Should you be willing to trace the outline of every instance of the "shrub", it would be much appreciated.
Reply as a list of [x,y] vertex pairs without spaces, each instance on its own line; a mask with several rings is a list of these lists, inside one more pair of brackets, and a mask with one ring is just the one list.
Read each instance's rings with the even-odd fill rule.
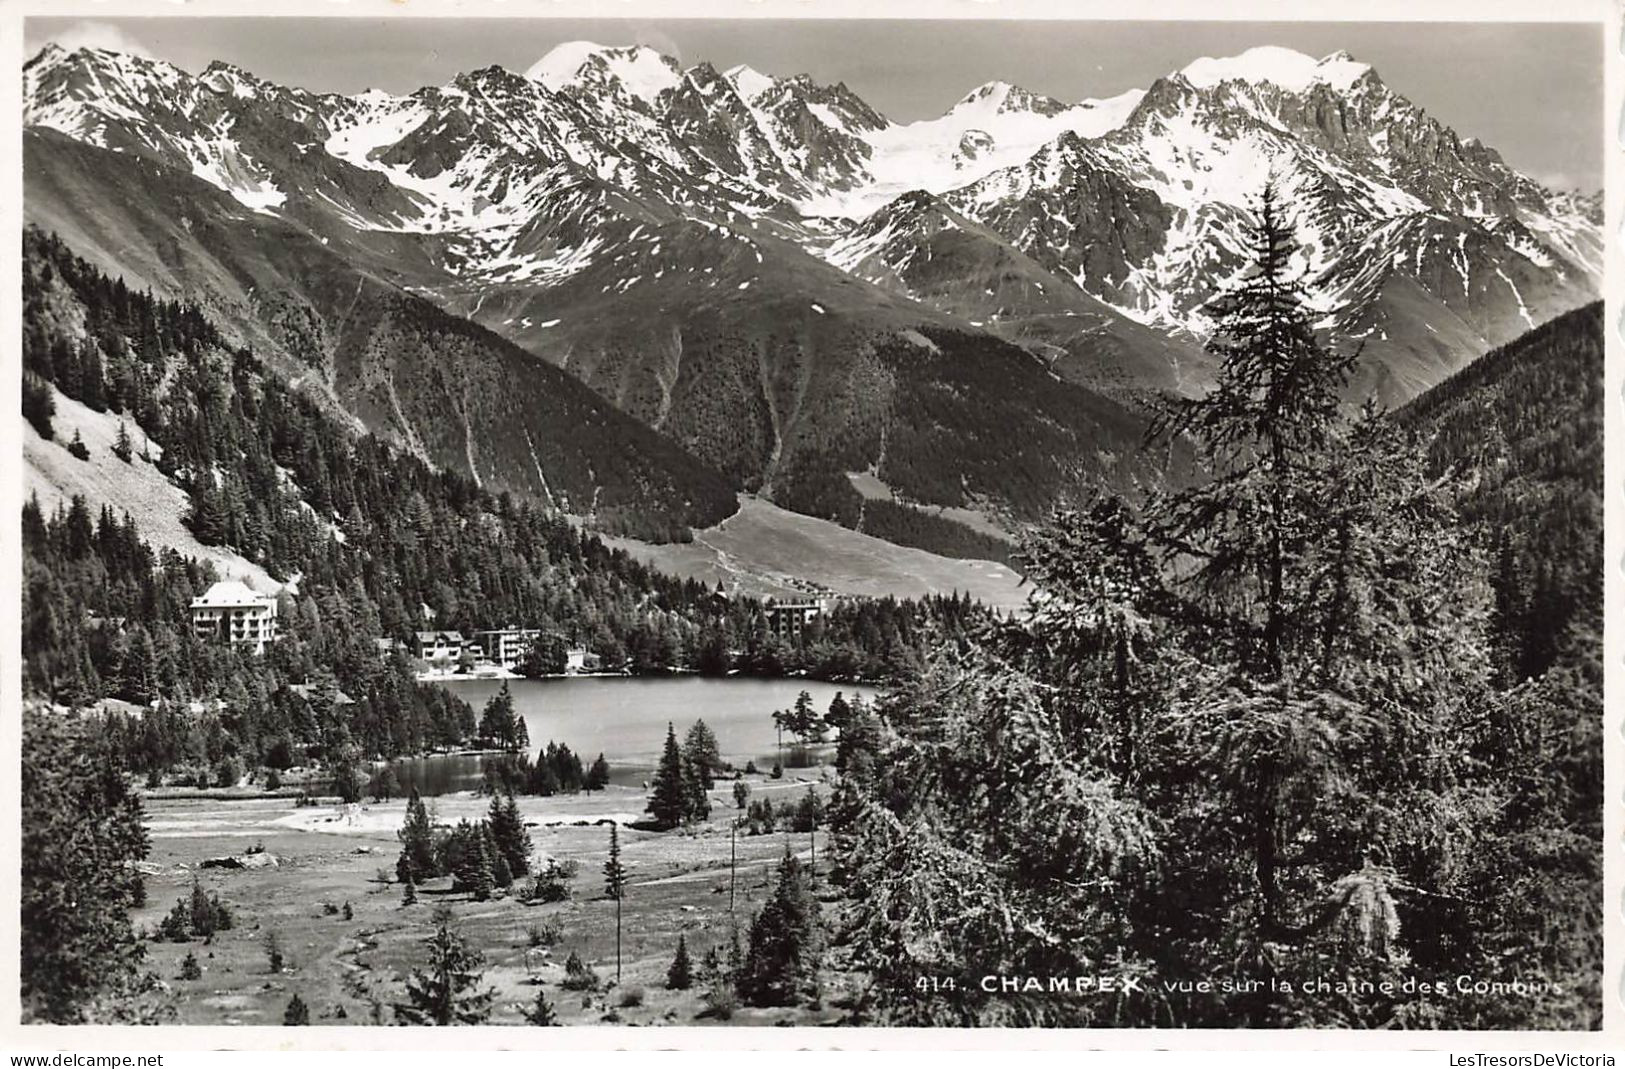
[[187,903],[183,900],[177,900],[176,904],[160,924],[157,930],[157,938],[162,941],[173,942],[189,942],[191,937],[191,916]]
[[195,878],[189,900],[179,900],[171,916],[184,908],[192,935],[208,938],[217,932],[232,929],[235,919],[230,910],[218,897],[218,893],[205,894],[199,879]]
[[582,960],[578,952],[572,951],[567,959],[565,967],[565,977],[561,985],[565,990],[578,991],[597,991],[600,985],[600,981],[595,971]]
[[766,798],[750,802],[747,811],[747,834],[752,835],[770,834],[776,830],[779,819],[770,799]]
[[280,773],[274,767],[268,770],[265,779],[265,788],[270,791],[275,791],[280,789],[282,785],[282,781]]
[[284,1014],[283,1023],[287,1026],[308,1026],[310,1018],[308,1006],[297,993],[291,997]]
[[750,794],[750,784],[738,779],[733,786],[732,793],[737,809],[745,810]]
[[719,982],[707,990],[704,997],[708,1014],[718,1020],[727,1021],[732,1019],[739,1003],[737,993],[731,983]]
[[573,894],[570,882],[580,867],[574,860],[564,863],[550,859],[541,871],[537,874],[531,887],[526,894],[526,900],[535,903],[549,903],[569,900]]
[[529,924],[526,931],[526,944],[530,947],[549,947],[557,945],[562,939],[562,928],[557,921],[551,920],[538,923]]
[[645,1000],[645,991],[640,987],[632,987],[624,990],[620,995],[619,1004],[621,1008],[634,1008],[641,1007]]
[[83,441],[81,433],[76,429],[73,438],[67,448],[69,453],[76,458],[80,460],[88,460],[89,452],[87,445]]
[[538,989],[534,1003],[522,1012],[527,1023],[533,1026],[557,1026],[559,1022],[555,1012],[547,1000],[544,990]]

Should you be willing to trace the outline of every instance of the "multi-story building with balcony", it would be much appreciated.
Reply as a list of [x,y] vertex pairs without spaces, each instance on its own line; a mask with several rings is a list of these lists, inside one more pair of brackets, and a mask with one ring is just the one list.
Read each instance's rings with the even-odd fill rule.
[[276,597],[258,594],[240,581],[225,580],[216,583],[190,604],[192,624],[198,637],[252,648],[256,654],[263,654],[269,644],[276,640],[278,603]]

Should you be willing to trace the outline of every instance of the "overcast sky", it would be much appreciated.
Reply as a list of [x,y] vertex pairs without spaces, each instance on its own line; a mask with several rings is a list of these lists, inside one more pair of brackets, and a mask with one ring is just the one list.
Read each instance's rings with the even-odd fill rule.
[[1498,149],[1513,166],[1553,186],[1598,189],[1602,184],[1603,31],[1600,24],[1129,22],[667,20],[235,19],[171,18],[80,20],[34,18],[24,28],[29,55],[47,40],[125,49],[161,57],[195,73],[217,58],[279,83],[348,94],[371,86],[399,93],[446,82],[459,72],[496,64],[522,72],[558,42],[585,39],[608,45],[647,43],[689,64],[706,59],[721,69],[743,62],[772,75],[807,73],[824,82],[843,81],[877,109],[898,122],[936,116],[976,85],[999,78],[1069,102],[1143,86],[1198,57],[1232,55],[1260,43],[1291,47],[1318,56],[1341,49],[1374,66],[1385,82],[1458,131]]

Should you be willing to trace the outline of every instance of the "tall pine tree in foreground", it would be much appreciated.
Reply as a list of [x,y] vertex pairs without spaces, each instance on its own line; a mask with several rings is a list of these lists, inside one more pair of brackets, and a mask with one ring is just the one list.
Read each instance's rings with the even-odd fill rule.
[[[1573,988],[1513,1007],[1487,999],[1426,1000],[1403,994],[1403,978],[1420,973],[1504,975],[1509,953],[1525,975],[1552,977],[1587,960],[1583,943],[1532,922],[1538,900],[1556,916],[1589,881],[1586,856],[1549,805],[1534,802],[1491,733],[1506,702],[1544,720],[1539,703],[1495,692],[1489,682],[1486,563],[1460,534],[1449,479],[1427,476],[1422,451],[1395,422],[1369,406],[1350,419],[1339,404],[1353,358],[1319,342],[1295,276],[1291,235],[1275,190],[1266,189],[1256,208],[1249,268],[1210,306],[1220,378],[1208,395],[1173,406],[1159,429],[1194,445],[1206,480],[1135,503],[1108,494],[1063,512],[1026,544],[1022,570],[1043,596],[969,650],[954,651],[886,701],[860,775],[848,756],[830,817],[837,876],[848,898],[842,937],[875,980],[857,1009],[868,1020],[918,1024],[1414,1027],[1586,1019]],[[1155,999],[1102,1000],[913,989],[918,974],[1076,975],[1105,961],[1122,977],[1248,976],[1259,989]],[[1557,875],[1536,885],[1515,873],[1530,835],[1565,844]],[[1330,999],[1303,992],[1304,981],[1329,975],[1373,984],[1369,997]]]
[[610,828],[609,852],[603,868],[606,895],[615,901],[616,913],[616,981],[620,983],[622,959],[622,906],[628,882],[628,873],[621,859],[621,851],[618,835],[618,826],[611,821]]
[[394,1004],[395,1015],[401,1023],[409,1025],[478,1025],[488,1020],[495,989],[483,986],[484,958],[454,928],[454,915],[448,906],[436,908],[433,918],[435,930],[424,943],[425,965],[413,971],[406,984],[406,1001]]
[[792,1005],[815,999],[819,990],[818,977],[823,942],[818,905],[800,862],[787,851],[779,866],[777,887],[751,926],[747,951],[737,977],[738,992],[747,1003],[760,1006]]
[[128,910],[145,900],[142,878],[134,864],[147,856],[148,840],[140,798],[131,791],[109,753],[95,741],[85,724],[30,707],[24,709],[20,789],[20,971],[23,1020],[70,1024],[87,1021],[126,1022],[139,1012],[134,1000],[144,953],[131,927]]

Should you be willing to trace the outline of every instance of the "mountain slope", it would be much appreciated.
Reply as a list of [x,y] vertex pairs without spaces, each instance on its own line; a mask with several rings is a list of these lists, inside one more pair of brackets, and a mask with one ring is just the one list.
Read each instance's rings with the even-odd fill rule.
[[[629,524],[633,498],[649,504],[637,521],[646,532],[656,509],[671,518],[671,537],[684,525],[707,526],[732,510],[734,488],[759,491],[782,506],[855,525],[864,511],[844,473],[876,469],[905,503],[972,508],[1013,521],[1035,517],[1052,498],[1097,482],[1159,477],[1136,458],[1144,420],[1089,390],[1061,381],[1025,351],[959,326],[953,317],[858,281],[786,240],[731,225],[681,219],[632,225],[611,257],[599,257],[548,288],[490,283],[442,300],[524,343],[527,353],[381,280],[309,232],[254,211],[195,179],[41,131],[30,131],[25,149],[29,220],[55,229],[101,264],[170,295],[187,295],[241,330],[242,340],[277,355],[289,375],[307,375],[360,423],[434,461],[611,524]],[[1025,423],[1051,454],[1039,460],[965,432],[991,411],[1004,435]],[[926,438],[903,432],[920,391],[947,401],[934,407],[946,433]],[[667,446],[665,483],[632,495],[630,488],[661,473],[638,455],[661,450],[664,435],[725,478],[725,483]],[[1000,376],[962,389],[963,364],[990,360]],[[642,424],[607,417],[580,381]],[[593,494],[600,484],[629,490],[615,499]],[[979,472],[952,486],[940,472]]]
[[707,526],[734,511],[733,491],[719,476],[658,433],[619,412],[572,378],[490,333],[357,269],[301,229],[251,212],[204,182],[134,160],[116,161],[106,153],[46,133],[25,136],[25,172],[33,192],[24,208],[28,221],[54,230],[97,265],[163,297],[189,299],[240,333],[234,340],[274,358],[286,375],[325,394],[356,421],[435,465],[463,472],[494,488],[511,490],[596,519],[612,529],[670,536],[686,525]]
[[1604,317],[1600,302],[1566,314],[1485,355],[1398,412],[1397,417],[1427,442],[1430,465],[1436,472],[1455,469],[1468,480],[1457,500],[1463,519],[1477,531],[1487,551],[1498,557],[1498,595],[1514,604],[1527,650],[1523,672],[1538,675],[1573,642],[1598,642],[1601,634],[1603,575]]

